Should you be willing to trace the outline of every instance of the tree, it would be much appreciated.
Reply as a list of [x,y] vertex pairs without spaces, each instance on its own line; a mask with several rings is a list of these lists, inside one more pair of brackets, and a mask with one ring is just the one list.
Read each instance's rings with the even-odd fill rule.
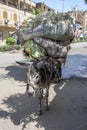
[[86,4],[87,4],[87,0],[84,0]]
[[38,9],[32,9],[32,13],[35,15],[36,15],[43,12],[44,11],[40,8],[36,8]]

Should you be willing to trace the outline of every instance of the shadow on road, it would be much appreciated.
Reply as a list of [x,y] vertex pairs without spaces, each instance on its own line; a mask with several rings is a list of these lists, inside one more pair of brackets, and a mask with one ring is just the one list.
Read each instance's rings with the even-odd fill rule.
[[[87,130],[87,86],[87,79],[70,78],[72,79],[62,81],[59,85],[54,86],[54,88],[53,90],[56,94],[50,103],[50,110],[48,111],[43,110],[43,114],[42,116],[38,116],[38,97],[37,95],[34,97],[29,98],[26,94],[27,93],[21,94],[16,94],[9,96],[11,97],[6,97],[3,100],[2,104],[7,106],[8,110],[6,110],[0,109],[0,118],[4,118],[4,119],[8,118],[16,125],[22,125],[22,130],[24,130],[28,124],[30,127],[29,123],[33,123],[33,127],[33,128],[49,130],[58,130],[59,127],[59,130]],[[30,128],[31,130],[32,128],[32,127]]]
[[[27,125],[29,125],[29,123],[34,123],[33,126],[33,128],[41,129],[43,130],[43,128],[46,130],[87,130],[87,79],[72,78],[70,79],[64,80],[58,85],[56,87],[55,85],[53,90],[56,94],[50,103],[50,111],[46,112],[44,109],[43,115],[39,117],[38,114],[38,97],[37,95],[34,97],[29,98],[26,93],[21,94],[19,93],[12,95],[3,99],[2,100],[2,104],[7,106],[7,110],[0,109],[0,118],[2,118],[5,120],[9,118],[10,118],[11,122],[17,126],[22,125],[22,130],[25,130]],[[14,65],[15,66],[10,66],[6,67],[6,71],[8,71],[7,76],[11,78],[14,78],[14,80],[22,82],[20,81],[22,81],[26,82],[26,78],[27,68],[25,67],[16,66]],[[78,54],[76,59],[76,55],[69,55],[71,56],[67,57],[71,59],[67,66],[71,66],[69,65],[72,64],[71,68],[69,67],[70,70],[73,67],[75,62],[79,62],[77,64],[77,67],[81,64],[82,60],[85,64],[87,56],[86,58],[85,56],[80,57]],[[84,67],[84,72],[87,69],[86,63],[83,67]],[[76,69],[79,70],[79,68]],[[78,57],[78,61],[77,59]],[[83,59],[84,57],[84,61]]]
[[2,109],[0,109],[0,118],[4,118],[4,120],[10,118],[11,121],[16,125],[20,125],[22,122],[22,127],[23,125],[22,129],[24,129],[26,127],[27,123],[28,123],[32,120],[33,122],[33,119],[31,115],[34,114],[35,114],[35,112],[37,108],[38,103],[35,101],[37,101],[35,96],[35,98],[33,97],[29,99],[27,95],[26,94],[27,93],[22,94],[18,94],[12,95],[3,99],[3,103],[1,104],[6,105],[8,110],[6,111]]
[[7,76],[10,78],[14,78],[14,80],[18,81],[22,81],[26,82],[26,77],[27,71],[27,67],[22,66],[18,66],[14,65],[13,66],[9,66],[4,69],[7,71],[8,71]]

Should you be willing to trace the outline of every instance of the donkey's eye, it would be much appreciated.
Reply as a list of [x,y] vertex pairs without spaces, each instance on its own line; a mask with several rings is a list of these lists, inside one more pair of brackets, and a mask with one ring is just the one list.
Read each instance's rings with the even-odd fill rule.
[[39,78],[38,74],[37,76],[36,74],[36,78]]

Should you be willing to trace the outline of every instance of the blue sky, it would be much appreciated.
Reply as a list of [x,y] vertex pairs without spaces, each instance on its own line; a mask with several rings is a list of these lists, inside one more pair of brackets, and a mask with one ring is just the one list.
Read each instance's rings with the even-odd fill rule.
[[[84,0],[64,0],[64,12],[71,11],[73,8],[74,7],[77,5],[79,9],[79,10],[83,10],[83,11],[87,9],[87,4],[85,4]],[[36,2],[43,2],[49,6],[53,8],[57,11],[61,12],[63,9],[63,0],[33,0]]]

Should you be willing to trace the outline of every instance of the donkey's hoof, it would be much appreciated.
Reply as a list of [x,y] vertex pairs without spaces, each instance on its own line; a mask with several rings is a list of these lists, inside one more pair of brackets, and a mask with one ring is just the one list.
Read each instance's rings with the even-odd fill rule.
[[40,117],[43,113],[40,109],[39,114]]
[[49,111],[49,107],[47,105],[46,110],[47,111]]
[[59,78],[58,82],[59,84],[61,80]]

